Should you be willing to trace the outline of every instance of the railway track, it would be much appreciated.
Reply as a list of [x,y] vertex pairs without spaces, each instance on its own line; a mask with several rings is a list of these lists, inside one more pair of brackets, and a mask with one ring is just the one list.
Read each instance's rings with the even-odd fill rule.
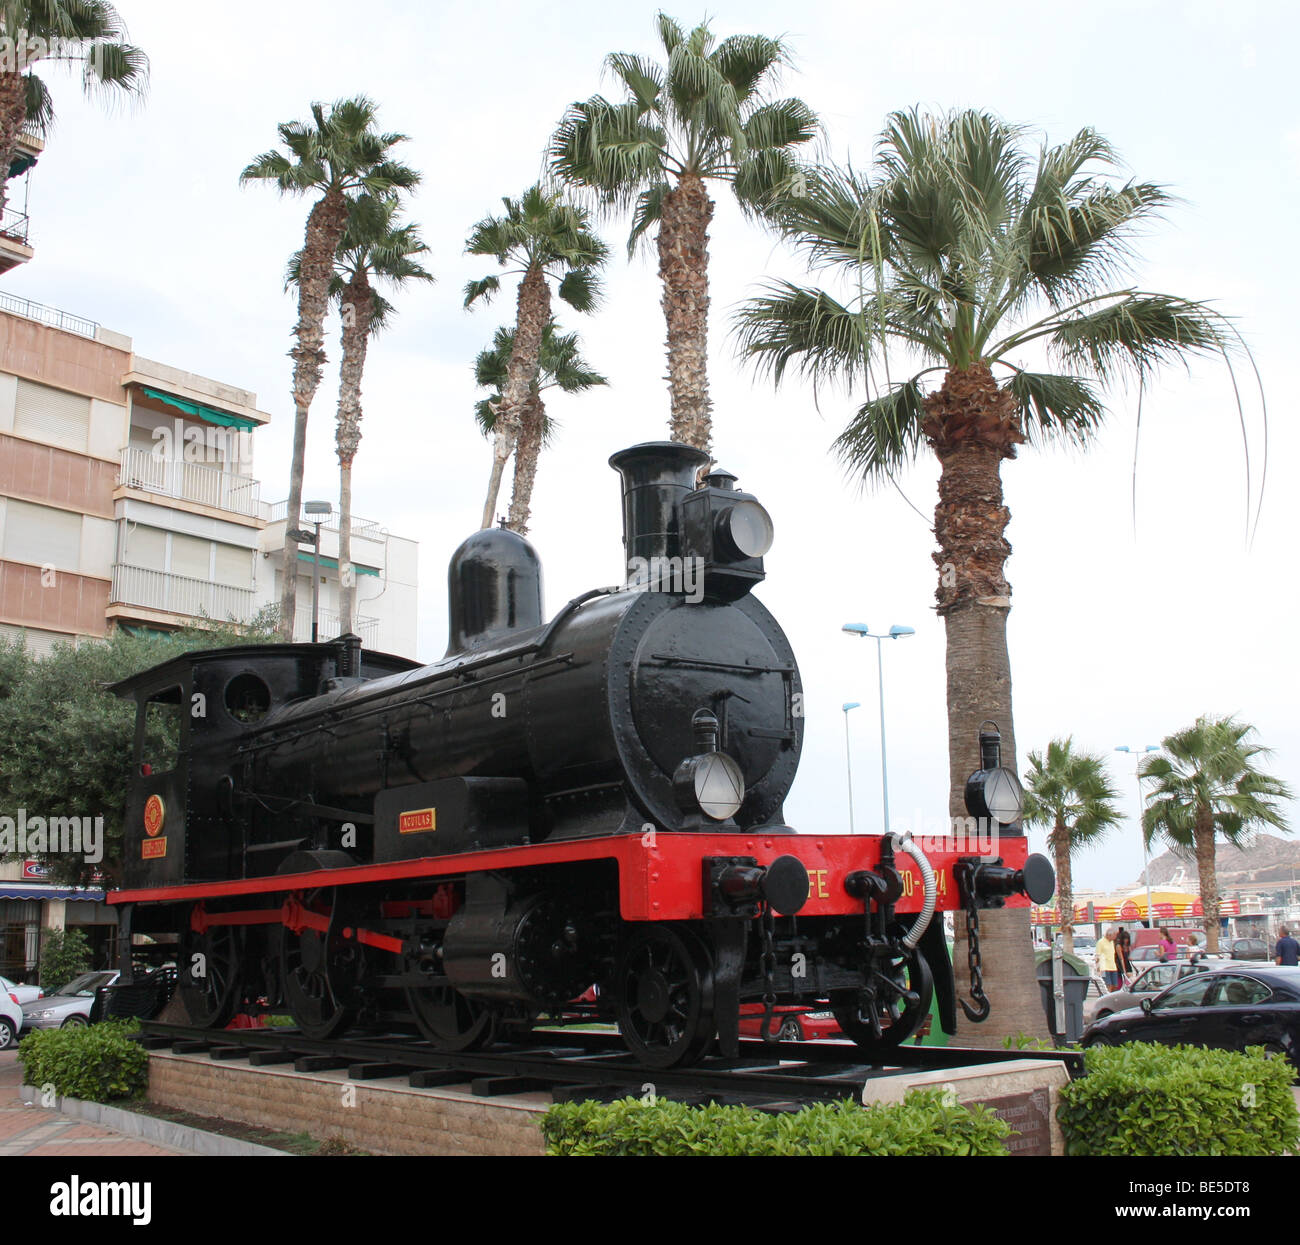
[[478,1052],[439,1052],[406,1034],[362,1036],[325,1042],[285,1029],[215,1030],[144,1020],[138,1039],[149,1049],[171,1048],[177,1054],[204,1053],[217,1062],[246,1060],[252,1066],[286,1065],[301,1073],[346,1069],[350,1079],[360,1081],[404,1076],[415,1089],[467,1084],[474,1096],[489,1097],[539,1090],[549,1092],[555,1101],[653,1095],[691,1102],[716,1101],[784,1110],[819,1101],[859,1100],[865,1082],[940,1069],[1004,1063],[1015,1058],[1062,1062],[1072,1079],[1083,1074],[1083,1056],[1076,1052],[996,1051],[951,1047],[897,1047],[886,1064],[865,1061],[858,1047],[841,1043],[742,1041],[739,1059],[707,1058],[692,1068],[657,1069],[636,1063],[617,1034],[536,1030],[522,1041]]

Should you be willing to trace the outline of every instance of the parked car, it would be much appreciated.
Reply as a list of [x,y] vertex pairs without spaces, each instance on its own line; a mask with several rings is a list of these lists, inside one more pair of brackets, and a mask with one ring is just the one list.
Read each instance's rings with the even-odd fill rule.
[[26,1026],[22,1008],[10,996],[7,992],[0,992],[0,1051],[16,1046],[21,1030]]
[[20,985],[5,977],[0,976],[0,992],[6,993],[19,1005],[36,1000],[43,997],[44,993],[39,986]]
[[[772,1029],[781,1041],[791,1041],[841,1039],[845,1037],[829,1008],[829,1004],[822,1003],[827,1010],[808,1012],[802,1009],[779,1005],[774,1008]],[[739,1031],[742,1037],[762,1037],[763,1004],[743,1004],[740,1009]]]
[[1263,939],[1245,937],[1233,939],[1228,945],[1229,956],[1234,960],[1257,961],[1270,961],[1269,949],[1269,943]]
[[24,1028],[41,1029],[72,1027],[87,1024],[98,988],[115,984],[119,975],[117,971],[104,970],[85,973],[44,998],[23,1005]]
[[1300,968],[1219,962],[1201,972],[1192,972],[1154,997],[1143,997],[1139,1007],[1120,1011],[1094,1021],[1081,1036],[1083,1046],[1113,1045],[1131,1041],[1151,1041],[1169,1045],[1186,1044],[1233,1050],[1255,1045],[1287,1058],[1295,1070],[1300,1071]]
[[1214,965],[1222,963],[1221,959],[1201,959],[1194,964],[1188,960],[1179,960],[1167,963],[1152,963],[1141,969],[1132,985],[1121,990],[1103,993],[1099,998],[1086,1001],[1084,1011],[1085,1025],[1116,1012],[1138,1007],[1143,997],[1153,997],[1171,985],[1189,975],[1206,971]]

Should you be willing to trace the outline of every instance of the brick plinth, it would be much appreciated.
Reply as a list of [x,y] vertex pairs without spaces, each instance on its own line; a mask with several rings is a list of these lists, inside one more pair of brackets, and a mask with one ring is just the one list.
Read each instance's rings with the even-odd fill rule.
[[545,1152],[538,1121],[551,1102],[548,1094],[530,1093],[490,1099],[475,1097],[462,1088],[411,1089],[404,1078],[362,1082],[348,1081],[346,1070],[301,1074],[279,1067],[258,1068],[209,1060],[206,1056],[151,1052],[148,1097],[154,1103],[197,1114],[242,1122],[290,1133],[304,1132],[321,1141],[338,1138],[377,1155],[540,1155]]

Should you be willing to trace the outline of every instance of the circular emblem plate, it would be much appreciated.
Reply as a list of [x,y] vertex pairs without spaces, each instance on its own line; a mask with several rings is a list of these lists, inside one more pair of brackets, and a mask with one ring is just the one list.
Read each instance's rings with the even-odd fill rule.
[[151,837],[157,836],[162,829],[165,819],[165,805],[160,795],[154,794],[148,798],[144,809],[143,820],[146,833]]

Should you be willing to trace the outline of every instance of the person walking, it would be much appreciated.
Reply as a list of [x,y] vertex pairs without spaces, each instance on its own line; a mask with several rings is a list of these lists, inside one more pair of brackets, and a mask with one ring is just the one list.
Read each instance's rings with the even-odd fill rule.
[[1175,958],[1177,950],[1176,946],[1167,928],[1162,930],[1162,937],[1159,943],[1160,953],[1160,962],[1166,962],[1170,961]]
[[1275,947],[1275,964],[1279,966],[1300,966],[1300,943],[1291,936],[1287,926],[1282,926],[1279,931],[1279,937]]
[[1110,992],[1120,989],[1120,975],[1116,965],[1115,927],[1108,927],[1098,941],[1096,948],[1096,960],[1098,968]]
[[1124,983],[1130,984],[1135,973],[1132,957],[1132,937],[1130,931],[1126,928],[1121,928],[1115,940],[1117,969]]

